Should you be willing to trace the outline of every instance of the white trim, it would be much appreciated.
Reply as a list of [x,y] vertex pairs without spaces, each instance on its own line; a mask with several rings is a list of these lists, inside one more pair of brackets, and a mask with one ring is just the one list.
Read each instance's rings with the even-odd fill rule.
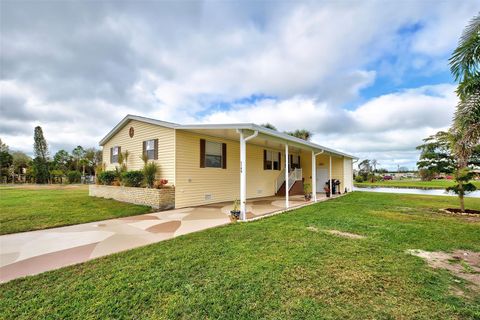
[[288,189],[289,183],[289,174],[288,170],[289,166],[289,157],[288,144],[285,144],[285,187],[285,206],[287,210],[289,207],[289,187]]

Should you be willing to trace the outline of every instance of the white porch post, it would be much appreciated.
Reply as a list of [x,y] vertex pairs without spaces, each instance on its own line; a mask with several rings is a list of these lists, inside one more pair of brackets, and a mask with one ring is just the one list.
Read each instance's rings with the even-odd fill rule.
[[240,220],[246,220],[246,143],[243,131],[239,131],[240,137]]
[[332,187],[333,183],[332,185],[332,158],[330,154],[329,159],[329,183],[330,193],[330,197],[332,197],[333,196],[332,191],[333,190]]
[[316,180],[316,158],[315,153],[313,150],[312,153],[312,191],[313,201],[316,202],[317,200]]
[[285,144],[285,207],[288,208],[289,208],[289,192],[288,188],[289,182],[289,170],[288,172],[289,164],[289,157],[288,144]]

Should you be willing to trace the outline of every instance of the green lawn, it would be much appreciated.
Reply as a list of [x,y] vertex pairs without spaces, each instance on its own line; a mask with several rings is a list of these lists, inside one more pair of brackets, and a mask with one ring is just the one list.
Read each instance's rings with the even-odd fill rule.
[[[0,286],[0,319],[11,319],[260,319],[480,319],[480,294],[468,291],[464,297],[455,296],[452,292],[455,287],[466,288],[466,282],[455,278],[447,271],[430,269],[423,260],[405,253],[406,249],[443,250],[465,249],[480,251],[480,223],[464,217],[455,217],[439,214],[438,208],[456,206],[456,198],[357,192],[341,198],[317,204],[251,223],[239,223],[187,235],[163,242],[98,259],[82,264],[7,283]],[[334,229],[366,235],[366,239],[348,239],[325,233],[324,229]],[[467,207],[480,209],[480,199],[466,199]],[[317,227],[319,232],[310,231],[306,227]]]
[[[359,183],[355,182],[354,185],[358,187],[370,187],[374,186],[389,187],[398,187],[419,188],[442,189],[444,189],[449,186],[452,186],[456,183],[452,180],[447,180],[442,179],[438,180],[427,181],[413,180],[391,180],[374,182],[374,183],[369,182],[365,182]],[[480,181],[474,181],[475,186],[480,190]]]
[[133,205],[112,200],[100,198],[89,197],[87,186],[80,186],[52,187],[48,186],[40,187],[31,186],[21,187],[9,187],[1,186],[0,191],[0,234],[6,234],[83,223],[119,217],[128,216],[146,213],[151,211],[151,207]]

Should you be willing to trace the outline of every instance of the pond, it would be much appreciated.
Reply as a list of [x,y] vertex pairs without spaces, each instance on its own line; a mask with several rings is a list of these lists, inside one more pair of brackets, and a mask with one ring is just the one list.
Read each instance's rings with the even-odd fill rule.
[[[377,192],[389,193],[410,194],[426,195],[449,196],[456,196],[452,193],[448,193],[443,189],[431,189],[409,188],[404,188],[382,187],[354,187],[353,189],[354,191]],[[477,190],[465,196],[465,197],[469,197],[480,198],[480,190]]]

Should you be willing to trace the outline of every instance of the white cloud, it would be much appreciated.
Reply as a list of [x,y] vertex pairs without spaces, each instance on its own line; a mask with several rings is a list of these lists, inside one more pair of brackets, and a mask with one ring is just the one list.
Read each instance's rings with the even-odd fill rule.
[[[43,126],[54,151],[63,148],[72,149],[76,144],[93,145],[127,113],[138,114],[181,123],[251,121],[258,123],[272,122],[284,130],[304,127],[314,131],[319,142],[353,152],[405,152],[420,136],[447,125],[451,116],[453,93],[448,86],[425,87],[382,95],[353,108],[360,100],[361,90],[376,84],[381,76],[390,75],[401,83],[406,73],[431,74],[446,68],[446,58],[467,21],[480,6],[473,2],[442,1],[434,5],[424,2],[275,2],[161,2],[123,3],[70,1],[66,2],[11,2],[2,5],[1,18],[2,54],[0,136],[14,149],[31,150],[33,127],[38,124]],[[235,102],[253,95],[272,97],[249,104]],[[421,26],[418,31],[407,37],[400,31],[413,25]],[[228,110],[217,110],[216,103],[232,104]],[[413,140],[409,145],[402,140],[402,136]]]

